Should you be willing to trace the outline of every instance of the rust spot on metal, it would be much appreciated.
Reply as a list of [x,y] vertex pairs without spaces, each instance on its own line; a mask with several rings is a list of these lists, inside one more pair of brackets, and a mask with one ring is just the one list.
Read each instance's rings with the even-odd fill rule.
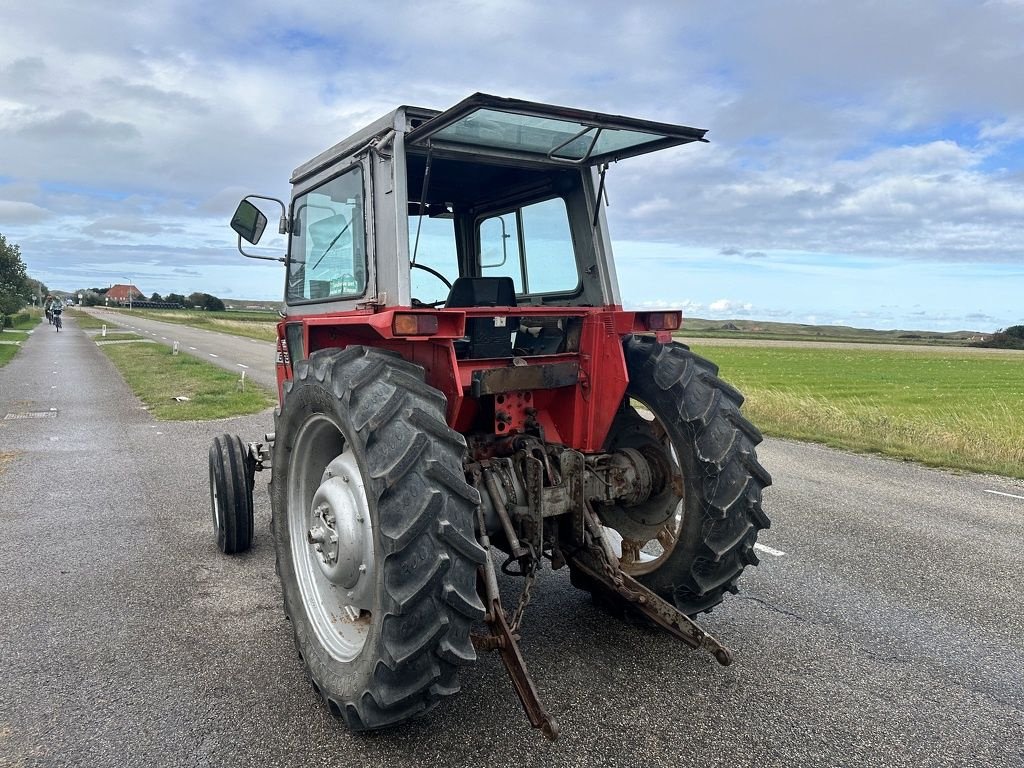
[[477,398],[487,395],[524,390],[550,389],[576,385],[579,380],[579,363],[575,361],[510,367],[474,371],[472,375],[472,397]]

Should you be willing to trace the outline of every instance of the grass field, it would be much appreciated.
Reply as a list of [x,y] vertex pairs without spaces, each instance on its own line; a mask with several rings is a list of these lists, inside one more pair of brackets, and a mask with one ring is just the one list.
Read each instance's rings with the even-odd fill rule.
[[881,349],[844,349],[840,344],[820,348],[693,344],[694,351],[720,364],[721,376],[746,394],[745,414],[768,435],[820,442],[843,449],[874,452],[936,466],[1024,477],[1024,355],[941,348],[920,350]]
[[[136,395],[149,407],[149,411],[157,418],[167,420],[208,420],[258,412],[274,404],[276,400],[271,394],[253,383],[247,381],[244,392],[239,389],[239,376],[184,354],[173,355],[171,348],[157,344],[110,344],[99,347],[113,362]],[[190,398],[185,402],[175,401],[176,395]]]
[[198,310],[172,310],[132,309],[123,311],[126,316],[134,315],[156,320],[212,330],[244,337],[267,341],[277,341],[276,326],[280,316],[272,312],[246,312],[242,311],[220,312],[209,312]]

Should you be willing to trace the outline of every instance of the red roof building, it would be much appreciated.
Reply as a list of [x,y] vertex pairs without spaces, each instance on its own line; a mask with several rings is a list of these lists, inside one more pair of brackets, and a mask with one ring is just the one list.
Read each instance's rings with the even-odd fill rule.
[[110,287],[105,295],[106,301],[117,303],[129,303],[129,296],[132,301],[143,300],[147,297],[134,285],[117,284]]

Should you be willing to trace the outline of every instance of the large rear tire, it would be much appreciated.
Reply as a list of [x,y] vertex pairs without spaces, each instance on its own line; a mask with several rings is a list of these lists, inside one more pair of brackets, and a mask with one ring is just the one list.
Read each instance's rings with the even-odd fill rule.
[[[718,367],[678,343],[662,344],[648,337],[633,336],[624,343],[629,380],[626,398],[611,430],[606,450],[633,449],[653,457],[664,480],[660,492],[633,508],[614,504],[597,511],[623,554],[622,568],[689,616],[707,611],[722,601],[725,592],[737,592],[736,584],[745,567],[759,563],[753,548],[759,531],[771,525],[762,508],[762,490],[771,484],[771,477],[758,461],[754,447],[763,440],[761,434],[740,412],[743,396],[718,377]],[[574,582],[595,592],[594,587],[575,573]]]
[[442,698],[459,691],[457,668],[476,659],[469,636],[471,624],[485,615],[476,590],[477,570],[485,555],[476,540],[474,524],[479,495],[465,480],[462,464],[466,440],[445,423],[445,396],[425,383],[423,369],[379,349],[351,347],[343,351],[320,351],[295,364],[293,381],[285,382],[283,404],[277,415],[272,474],[273,533],[287,616],[291,619],[296,645],[310,678],[326,704],[355,731],[393,725],[430,710]]

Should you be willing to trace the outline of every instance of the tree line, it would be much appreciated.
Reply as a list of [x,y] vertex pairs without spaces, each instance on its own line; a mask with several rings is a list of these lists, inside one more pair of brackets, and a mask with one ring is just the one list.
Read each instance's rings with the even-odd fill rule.
[[[154,292],[149,298],[144,297],[134,301],[168,304],[188,309],[200,309],[208,311],[226,311],[225,303],[216,296],[203,292],[196,292],[186,295],[171,292],[165,295]],[[110,288],[94,288],[78,289],[77,294],[82,294],[82,303],[86,306],[101,306],[105,304],[105,295]]]
[[1024,350],[1024,325],[1015,325],[996,331],[989,339],[973,343],[972,346],[981,347],[1011,349],[1020,349]]

